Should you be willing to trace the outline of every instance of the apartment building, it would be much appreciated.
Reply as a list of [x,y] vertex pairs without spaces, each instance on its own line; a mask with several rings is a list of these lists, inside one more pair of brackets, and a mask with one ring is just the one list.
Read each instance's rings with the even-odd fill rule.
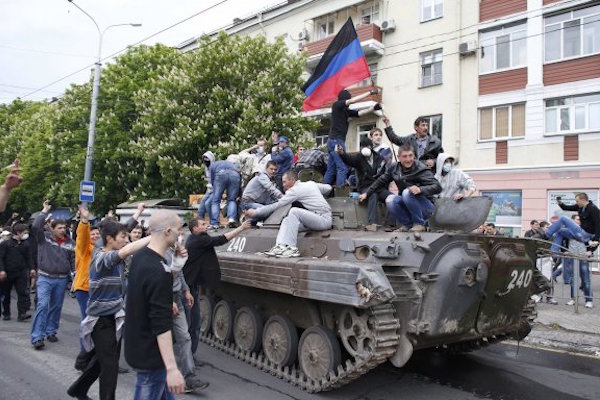
[[[495,200],[490,219],[513,235],[528,229],[530,219],[552,219],[556,213],[555,197],[560,194],[565,202],[584,189],[596,203],[600,181],[600,3],[596,1],[562,0],[289,0],[242,18],[237,18],[223,28],[228,34],[263,35],[272,40],[283,37],[291,52],[307,51],[307,76],[316,66],[326,48],[348,17],[352,17],[373,77],[350,88],[353,95],[370,90],[374,84],[382,93],[367,98],[358,108],[381,102],[397,133],[412,133],[413,120],[421,115],[429,119],[431,132],[441,138],[445,150],[458,156],[460,166],[474,177],[481,192],[492,196]],[[352,121],[347,138],[348,149],[357,149],[360,137],[376,126],[383,127],[382,120],[371,115]],[[329,107],[307,113],[321,121],[321,128],[312,134],[318,144],[325,143],[329,129]],[[197,43],[192,39],[178,47],[183,51],[193,50]]]

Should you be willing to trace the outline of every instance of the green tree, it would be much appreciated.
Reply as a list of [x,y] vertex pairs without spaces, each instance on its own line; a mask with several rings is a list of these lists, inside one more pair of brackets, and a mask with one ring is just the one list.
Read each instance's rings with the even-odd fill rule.
[[189,193],[198,192],[204,184],[201,154],[210,149],[220,158],[249,146],[261,137],[268,137],[273,130],[289,136],[292,140],[316,128],[316,122],[301,115],[301,107],[304,96],[300,90],[305,62],[304,56],[290,54],[282,39],[270,44],[263,36],[255,38],[226,35],[222,33],[216,39],[204,38],[199,41],[199,50],[181,55],[169,71],[162,75],[152,88],[138,92],[137,103],[142,111],[139,120],[134,126],[136,140],[133,149],[138,156],[144,159],[142,179],[133,191],[139,197],[173,196],[185,198]]

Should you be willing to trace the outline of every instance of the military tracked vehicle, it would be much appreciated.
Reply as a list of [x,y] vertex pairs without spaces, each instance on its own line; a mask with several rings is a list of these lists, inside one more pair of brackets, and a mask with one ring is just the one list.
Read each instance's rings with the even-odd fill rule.
[[249,230],[217,249],[222,275],[221,284],[212,294],[199,296],[202,341],[310,392],[332,390],[354,380],[388,360],[396,367],[403,367],[415,350],[438,347],[453,351],[468,351],[505,338],[522,338],[529,333],[535,312],[530,296],[545,289],[545,278],[536,270],[537,243],[533,240],[478,235],[470,232],[486,220],[492,199],[485,197],[463,199],[458,202],[447,199],[437,200],[435,213],[429,221],[430,231],[422,233],[367,231],[367,208],[355,199],[338,195],[328,199],[333,211],[333,228],[325,232],[300,232],[298,245],[302,255],[298,258],[275,258],[260,254],[275,245],[278,228],[290,207],[279,209],[266,220],[261,228]]

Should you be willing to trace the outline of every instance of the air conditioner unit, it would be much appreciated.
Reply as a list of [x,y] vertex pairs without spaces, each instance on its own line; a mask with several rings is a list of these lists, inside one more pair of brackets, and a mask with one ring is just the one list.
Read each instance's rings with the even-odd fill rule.
[[384,20],[381,24],[380,28],[382,32],[387,32],[394,31],[396,28],[395,20],[393,19],[387,19],[389,20]]
[[309,36],[308,31],[305,29],[301,30],[298,35],[298,40],[308,40]]
[[471,40],[466,42],[460,43],[459,47],[459,51],[460,55],[464,56],[468,55],[473,54],[477,51],[477,43],[475,40]]

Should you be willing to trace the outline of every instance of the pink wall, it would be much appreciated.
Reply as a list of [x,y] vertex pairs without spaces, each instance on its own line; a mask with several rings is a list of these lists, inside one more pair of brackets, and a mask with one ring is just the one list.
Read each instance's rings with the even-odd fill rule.
[[600,189],[600,168],[577,171],[571,170],[525,171],[521,172],[509,171],[479,172],[469,172],[470,176],[476,181],[478,191],[520,190],[522,194],[522,204],[523,208],[522,219],[522,233],[529,228],[529,223],[532,219],[541,220],[546,220],[548,216],[548,190],[557,190]]

